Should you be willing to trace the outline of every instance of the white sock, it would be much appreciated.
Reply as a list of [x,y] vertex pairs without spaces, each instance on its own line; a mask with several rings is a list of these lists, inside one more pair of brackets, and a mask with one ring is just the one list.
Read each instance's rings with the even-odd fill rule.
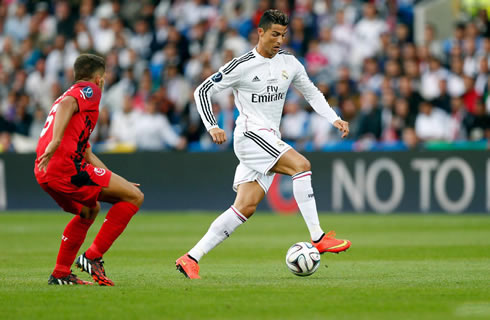
[[199,262],[200,259],[211,250],[230,236],[237,227],[247,221],[247,218],[241,214],[233,205],[231,207],[214,220],[204,237],[187,253],[193,258]]
[[314,241],[318,240],[322,236],[324,232],[320,226],[316,204],[312,187],[311,182],[311,171],[304,171],[296,174],[292,176],[293,182],[293,190],[294,196],[303,217],[309,230],[312,240]]

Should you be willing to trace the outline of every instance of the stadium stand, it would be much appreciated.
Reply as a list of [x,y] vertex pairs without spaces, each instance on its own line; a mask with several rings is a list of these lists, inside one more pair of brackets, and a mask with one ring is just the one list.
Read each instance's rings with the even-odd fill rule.
[[[339,141],[340,137],[326,121],[314,113],[300,94],[293,89],[288,93],[281,130],[285,139],[301,151],[390,150],[457,148],[488,148],[490,139],[490,105],[488,73],[490,53],[490,29],[487,10],[462,2],[460,20],[454,27],[452,37],[438,40],[436,26],[429,24],[425,27],[423,44],[414,43],[413,8],[420,1],[296,0],[238,0],[110,1],[23,1],[7,0],[0,3],[0,152],[32,152],[52,102],[73,83],[72,65],[78,54],[85,52],[97,53],[106,57],[107,69],[106,87],[101,104],[101,115],[92,142],[96,151],[122,152],[142,150],[186,149],[190,151],[230,150],[231,142],[218,147],[213,145],[202,124],[192,98],[194,87],[229,60],[252,49],[257,42],[256,26],[262,11],[273,7],[288,13],[291,17],[289,37],[284,47],[298,57],[329,102],[343,118],[351,123],[351,134],[347,141]],[[213,109],[220,125],[230,137],[237,114],[229,91],[215,96]]]

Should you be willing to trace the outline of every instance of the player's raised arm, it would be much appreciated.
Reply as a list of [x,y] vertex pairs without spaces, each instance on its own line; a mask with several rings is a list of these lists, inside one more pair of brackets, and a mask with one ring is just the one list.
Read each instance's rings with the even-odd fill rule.
[[347,121],[342,120],[330,106],[326,100],[324,96],[316,86],[312,82],[308,76],[304,67],[300,62],[296,60],[298,71],[292,81],[293,85],[303,94],[305,98],[315,111],[322,116],[328,119],[330,123],[342,132],[342,138],[346,137],[349,132],[349,125]]
[[48,124],[49,122],[49,117],[54,117],[53,131],[53,135],[52,139],[46,148],[44,153],[38,158],[39,162],[38,167],[40,171],[46,171],[49,162],[51,158],[59,146],[60,144],[67,126],[71,119],[74,113],[78,111],[78,105],[76,99],[70,96],[66,96],[59,104],[54,106],[50,113],[48,117]]
[[198,86],[194,92],[194,96],[197,108],[203,122],[207,130],[215,143],[220,144],[226,141],[226,136],[225,131],[219,128],[215,117],[212,110],[212,103],[211,99],[212,95],[225,89],[236,85],[240,81],[239,59],[234,59],[219,69],[220,70],[213,75],[209,77],[202,83]]

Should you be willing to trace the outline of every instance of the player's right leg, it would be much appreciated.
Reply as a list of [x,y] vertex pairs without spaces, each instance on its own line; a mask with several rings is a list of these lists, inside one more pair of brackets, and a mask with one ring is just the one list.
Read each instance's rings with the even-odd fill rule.
[[107,252],[114,242],[124,230],[133,216],[139,209],[144,199],[143,193],[133,184],[116,174],[112,173],[107,187],[103,187],[98,197],[99,201],[113,203],[113,205],[107,214],[103,224],[94,241],[87,251],[78,257],[76,264],[81,270],[90,274],[95,281],[101,285],[112,286],[114,285],[113,281],[107,278],[103,264],[102,256]]
[[187,277],[193,279],[199,279],[199,267],[198,263],[202,257],[219,244],[231,236],[235,229],[244,223],[252,216],[255,211],[257,206],[263,198],[265,194],[264,190],[256,180],[238,185],[237,195],[234,204],[213,221],[204,237],[186,254],[178,259],[176,262],[177,269]]
[[58,285],[89,284],[93,283],[80,280],[71,271],[71,267],[75,259],[77,253],[85,239],[88,230],[93,223],[100,209],[100,204],[97,202],[95,206],[91,208],[82,205],[72,199],[68,195],[56,190],[62,189],[63,181],[53,181],[46,183],[42,183],[41,186],[58,204],[64,211],[71,213],[75,215],[70,221],[64,229],[55,267],[48,281],[48,284]]

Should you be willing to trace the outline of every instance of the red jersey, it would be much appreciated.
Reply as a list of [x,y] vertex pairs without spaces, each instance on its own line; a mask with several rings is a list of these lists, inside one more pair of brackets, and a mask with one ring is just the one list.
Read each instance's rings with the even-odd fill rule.
[[[101,97],[101,90],[93,83],[84,81],[75,84],[71,87],[61,96],[55,101],[48,116],[43,130],[42,130],[36,151],[37,155],[35,163],[34,173],[39,183],[46,182],[64,177],[70,177],[76,175],[87,165],[84,159],[85,150],[90,145],[88,141],[91,134],[97,122],[99,114],[99,104]],[[46,172],[38,170],[38,159],[44,152],[47,146],[52,141],[54,122],[58,105],[66,96],[71,96],[75,98],[78,104],[78,111],[73,114],[67,126],[59,146],[53,155],[48,164]]]

